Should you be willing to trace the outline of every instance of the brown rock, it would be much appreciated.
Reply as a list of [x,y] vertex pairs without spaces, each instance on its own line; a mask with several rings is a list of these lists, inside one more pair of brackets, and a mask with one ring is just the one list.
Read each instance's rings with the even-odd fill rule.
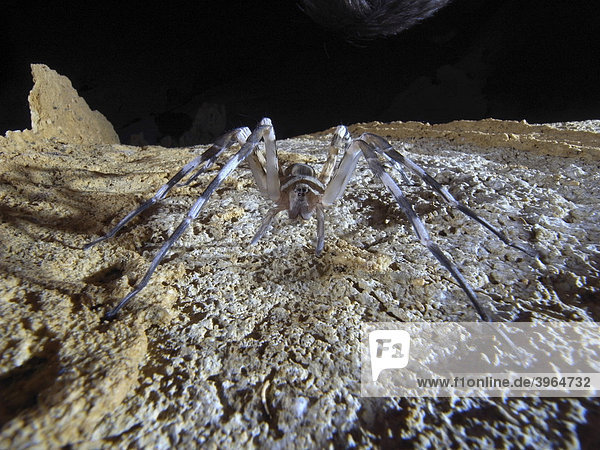
[[[32,129],[20,132],[26,140],[52,139],[59,142],[77,144],[119,144],[119,139],[112,125],[100,112],[91,110],[84,99],[80,97],[68,78],[59,74],[45,65],[41,64],[31,64],[34,86],[28,97],[30,106]],[[8,131],[7,136],[16,133]]]

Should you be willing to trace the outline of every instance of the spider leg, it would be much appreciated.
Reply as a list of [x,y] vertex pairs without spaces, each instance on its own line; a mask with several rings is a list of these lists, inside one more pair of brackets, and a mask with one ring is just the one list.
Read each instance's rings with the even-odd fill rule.
[[188,186],[192,182],[200,175],[208,170],[222,153],[233,145],[232,136],[239,144],[243,145],[250,134],[250,129],[246,127],[235,129],[217,138],[210,148],[205,151],[201,156],[205,156],[206,160],[205,164],[201,167],[190,177],[186,181],[175,185],[178,187]]
[[399,172],[402,178],[407,186],[415,186],[415,183],[412,183],[408,177],[406,173],[400,165],[396,164],[394,164],[394,168]]
[[257,148],[249,157],[247,161],[258,189],[264,197],[273,201],[278,201],[280,194],[280,174],[274,130],[271,127],[271,131],[266,134],[263,139],[265,147],[264,153]]
[[180,186],[177,183],[198,166],[204,163],[193,176],[184,185],[186,185],[212,165],[218,156],[237,142],[243,144],[250,133],[249,128],[238,128],[218,138],[212,146],[199,156],[195,158],[187,164],[165,184],[159,188],[155,195],[143,203],[136,209],[129,213],[114,226],[111,230],[101,237],[85,245],[82,249],[86,250],[99,243],[112,237],[131,220],[154,204],[163,199],[174,186]]
[[269,198],[268,190],[267,189],[266,174],[264,168],[266,164],[264,159],[264,155],[256,151],[255,151],[248,157],[247,162],[250,168],[256,184],[258,189],[264,197]]
[[[264,134],[263,139],[265,147],[265,157],[266,161],[265,165],[266,183],[266,188],[269,198],[273,201],[277,201],[280,196],[280,173],[279,164],[276,146],[276,141],[274,129],[271,125]],[[263,119],[263,121],[267,120],[270,126],[271,123],[269,119]]]
[[261,121],[259,125],[248,137],[246,141],[238,152],[226,162],[201,195],[194,203],[188,212],[186,216],[171,235],[164,243],[153,259],[142,280],[136,285],[134,289],[121,300],[117,306],[105,315],[105,319],[110,320],[116,317],[119,311],[147,285],[153,273],[165,255],[198,215],[204,205],[213,193],[233,170],[252,153],[261,140],[267,135],[272,132],[272,125],[270,120],[265,118]]
[[[335,133],[330,149],[328,159],[321,173],[320,178],[326,186],[320,203],[325,206],[330,206],[341,197],[353,173],[361,153],[359,145],[354,141],[348,142],[349,132],[345,126],[338,126]],[[328,170],[332,170],[328,166],[333,167],[335,162],[335,155],[333,150],[335,145],[346,150],[335,172],[327,177],[328,182],[323,181]],[[410,181],[402,169],[398,169],[406,183],[410,185]],[[335,144],[337,139],[342,139],[339,143]],[[333,162],[330,161],[333,155]],[[335,149],[336,154],[338,149]]]
[[493,233],[507,245],[517,249],[533,257],[538,256],[534,250],[518,244],[512,241],[500,230],[496,228],[469,208],[455,199],[447,189],[438,182],[422,168],[410,159],[396,151],[387,140],[379,136],[369,133],[364,133],[360,138],[373,146],[375,151],[384,155],[394,165],[396,169],[401,169],[403,165],[413,171],[446,201],[450,205],[476,221]]
[[429,234],[424,224],[418,216],[398,185],[390,175],[386,172],[375,151],[368,143],[359,139],[354,142],[361,150],[370,168],[392,194],[400,208],[409,219],[418,238],[429,250],[441,264],[448,270],[458,283],[466,294],[481,318],[485,321],[491,322],[491,318],[483,309],[479,303],[477,296],[462,274],[456,266],[429,237]]
[[317,242],[315,250],[317,256],[321,254],[323,250],[324,246],[324,239],[325,219],[324,210],[321,205],[316,205],[317,234]]
[[278,213],[286,208],[281,206],[276,206],[269,210],[265,217],[264,217],[262,222],[259,228],[252,239],[250,245],[255,245],[262,237],[269,227],[272,221]]
[[329,182],[333,173],[338,154],[340,149],[346,149],[351,142],[351,137],[349,132],[345,126],[341,125],[336,128],[336,129],[329,147],[327,159],[320,172],[318,178],[325,186]]
[[344,154],[336,170],[327,185],[321,198],[321,204],[326,207],[334,204],[342,195],[358,162],[361,152],[358,141],[353,141],[346,149]]

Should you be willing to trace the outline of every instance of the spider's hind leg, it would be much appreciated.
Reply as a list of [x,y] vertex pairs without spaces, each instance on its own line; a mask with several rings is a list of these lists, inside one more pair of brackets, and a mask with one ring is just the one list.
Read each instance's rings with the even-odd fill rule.
[[447,269],[463,290],[469,299],[482,320],[489,322],[493,321],[480,304],[478,298],[473,289],[457,267],[430,238],[429,234],[423,222],[418,216],[409,202],[396,182],[385,169],[372,146],[361,138],[354,142],[361,147],[360,148],[370,168],[373,172],[393,195],[398,205],[410,221],[417,237],[424,246],[426,246],[443,267]]

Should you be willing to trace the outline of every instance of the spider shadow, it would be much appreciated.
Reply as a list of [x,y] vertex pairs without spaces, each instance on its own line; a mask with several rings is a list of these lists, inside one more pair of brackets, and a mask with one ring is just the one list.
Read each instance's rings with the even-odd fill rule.
[[[367,219],[363,219],[366,226],[379,230],[387,229],[394,226],[401,226],[412,231],[412,225],[409,219],[398,207],[394,199],[385,192],[385,197],[381,196],[369,196],[360,200],[356,200],[358,205],[356,212]],[[427,228],[441,225],[438,223],[432,223],[426,219],[432,212],[443,210],[447,210],[450,217],[453,213],[434,193],[425,190],[417,185],[416,189],[405,193],[406,198],[413,208],[416,213],[424,222]]]
[[[0,191],[8,193],[0,201],[0,216],[4,229],[2,240],[12,241],[11,249],[3,254],[0,260],[0,273],[13,275],[30,285],[53,290],[73,299],[74,308],[82,307],[83,303],[93,303],[91,298],[81,292],[76,281],[70,282],[65,278],[59,278],[56,271],[50,274],[40,270],[41,264],[40,242],[50,243],[48,250],[60,258],[74,250],[81,250],[80,237],[89,235],[92,230],[103,228],[103,224],[93,218],[98,215],[98,194],[93,191],[86,191],[73,184],[75,174],[79,182],[83,177],[82,186],[86,185],[85,177],[98,179],[98,174],[91,171],[63,169],[64,179],[56,167],[42,167],[30,165],[14,167],[2,174],[3,184]],[[114,209],[118,214],[120,202],[106,200],[102,212]],[[111,194],[102,196],[113,198],[118,195],[130,198],[127,194]],[[90,276],[92,280],[104,278],[102,273]],[[105,215],[111,219],[110,212]]]
[[[42,235],[34,235],[19,227],[20,222],[27,222],[35,226],[49,230],[73,234],[87,232],[97,226],[97,222],[92,219],[97,214],[98,208],[97,200],[94,200],[94,193],[74,189],[65,184],[52,184],[52,179],[57,169],[31,166],[27,166],[11,171],[10,176],[5,176],[5,183],[14,187],[17,192],[15,206],[0,204],[0,212],[4,221],[29,234],[32,239],[49,240]],[[43,210],[34,207],[46,202],[52,205],[52,209]],[[68,211],[68,214],[59,214],[59,211]],[[44,180],[39,184],[32,180]],[[50,240],[66,243],[55,238]],[[89,178],[94,177],[90,173]]]

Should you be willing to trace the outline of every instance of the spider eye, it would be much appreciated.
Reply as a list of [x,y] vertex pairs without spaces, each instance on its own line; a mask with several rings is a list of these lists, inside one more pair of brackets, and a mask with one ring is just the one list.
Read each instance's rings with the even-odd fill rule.
[[309,190],[307,185],[303,184],[300,184],[296,186],[294,190],[297,194],[298,196],[303,197],[307,194]]

